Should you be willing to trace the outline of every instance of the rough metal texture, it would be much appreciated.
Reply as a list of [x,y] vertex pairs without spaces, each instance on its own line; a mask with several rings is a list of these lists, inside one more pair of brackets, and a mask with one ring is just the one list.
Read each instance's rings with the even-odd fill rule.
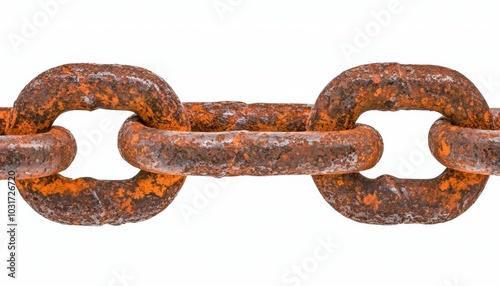
[[41,74],[34,79],[22,90],[13,107],[6,133],[11,135],[30,134],[48,131],[57,117],[64,112],[72,110],[90,110],[102,109],[127,110],[135,112],[146,125],[154,128],[185,131],[189,130],[189,121],[181,103],[169,85],[161,78],[149,71],[138,67],[119,65],[77,64],[68,64],[51,69]]
[[175,197],[185,181],[185,176],[159,175],[141,171],[134,177],[127,180],[116,181],[98,180],[91,178],[70,179],[60,175],[56,175],[35,179],[17,181],[20,192],[28,204],[36,211],[48,219],[64,224],[83,225],[97,225],[108,224],[117,225],[129,222],[136,222],[145,220],[154,216],[166,208]]
[[272,104],[262,103],[248,104],[241,102],[192,102],[190,103],[183,103],[185,109],[189,117],[192,131],[201,132],[216,132],[241,130],[254,131],[288,132],[305,131],[306,123],[311,111],[312,105],[302,104]]
[[[379,224],[414,223],[440,223],[454,218],[469,208],[480,194],[488,179],[488,174],[500,174],[499,131],[493,130],[500,125],[500,110],[494,110],[494,116],[479,92],[471,82],[457,72],[443,67],[390,64],[374,64],[361,66],[342,73],[325,88],[314,106],[302,104],[247,104],[239,102],[187,103],[183,106],[167,83],[149,71],[136,67],[116,65],[72,64],[54,68],[39,75],[24,88],[12,109],[0,107],[0,172],[16,171],[19,178],[36,177],[17,181],[21,194],[33,208],[44,216],[60,223],[86,225],[119,224],[144,220],[153,216],[168,206],[182,186],[186,175],[232,176],[247,175],[313,174],[313,179],[326,200],[345,216],[360,222]],[[426,180],[410,180],[384,175],[376,179],[369,179],[353,172],[369,168],[379,160],[383,146],[380,136],[372,127],[355,124],[358,117],[367,110],[397,111],[396,110],[435,110],[445,116],[433,125],[429,139],[433,154],[448,168],[437,178]],[[57,116],[69,110],[94,110],[98,108],[128,110],[137,113],[122,126],[119,142],[120,153],[132,164],[142,169],[133,179],[119,181],[102,181],[89,178],[69,179],[59,175],[51,175],[66,167],[75,155],[75,141],[67,130],[52,125]]]
[[64,128],[60,127],[51,128],[47,133],[16,136],[16,135],[4,136],[11,110],[11,108],[0,108],[0,136],[0,154],[0,179],[8,179],[8,171],[16,171],[16,179],[34,178],[52,175],[57,173],[67,168],[73,160],[76,154],[76,143],[74,138],[70,132]]
[[[348,131],[324,132],[260,132],[238,131],[214,132],[186,132],[168,131],[149,128],[140,123],[136,116],[124,123],[119,136],[119,149],[122,157],[135,167],[152,172],[169,174],[211,176],[217,177],[247,175],[259,176],[297,174],[326,174],[355,172],[373,167],[382,156],[383,144],[380,135],[372,128],[365,125],[359,125]],[[278,109],[275,104],[269,104],[269,110]],[[266,112],[256,114],[261,118],[266,118]]]
[[8,118],[11,111],[11,108],[0,108],[0,135],[4,135],[5,134],[5,130],[7,126]]
[[[450,168],[466,172],[488,175],[500,175],[500,130],[485,130],[461,127],[453,125],[445,118],[440,118],[432,127],[429,134],[429,145],[432,153],[440,163]],[[496,123],[500,121],[500,109],[492,109],[493,115]],[[497,123],[496,127],[500,127]]]
[[[147,70],[136,67],[118,65],[70,64],[51,69],[39,75],[24,88],[13,107],[7,129],[5,134],[32,134],[48,131],[57,116],[66,111],[73,110],[117,109],[134,111],[146,125],[154,128],[186,131],[190,130],[188,118],[178,98],[165,81]],[[47,218],[61,223],[86,225],[119,224],[144,220],[153,216],[168,206],[184,182],[185,176],[158,175],[141,171],[136,177],[123,181],[98,181],[91,178],[83,178],[71,180],[59,175],[55,175],[38,179],[18,180],[17,182],[21,195],[34,209]]]
[[34,178],[47,176],[55,174],[67,168],[73,160],[76,154],[76,143],[70,132],[61,127],[54,127],[46,133],[25,135],[18,135],[0,136],[0,179],[7,179],[9,171],[16,170],[16,178],[21,179]]
[[[458,72],[446,68],[435,66],[403,65],[393,63],[364,65],[348,70],[331,81],[323,91],[316,102],[307,125],[307,130],[324,131],[352,129],[359,116],[365,111],[372,110],[394,111],[399,110],[430,110],[440,112],[454,124],[459,126],[491,130],[494,126],[492,114],[487,104],[475,86],[466,78]],[[479,196],[487,181],[488,176],[468,173],[447,169],[437,178],[426,180],[405,180],[386,175],[373,179],[366,178],[358,173],[335,175],[313,176],[314,181],[324,197],[334,208],[347,217],[360,222],[376,224],[421,223],[439,223],[455,218],[469,208]]]

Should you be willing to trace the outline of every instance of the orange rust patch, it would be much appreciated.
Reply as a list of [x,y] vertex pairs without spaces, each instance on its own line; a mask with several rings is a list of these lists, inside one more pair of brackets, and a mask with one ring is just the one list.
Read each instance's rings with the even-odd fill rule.
[[451,153],[451,149],[449,145],[443,140],[441,143],[441,153],[443,156],[447,156]]
[[440,190],[443,191],[447,190],[450,186],[450,183],[447,179],[446,181],[442,181],[439,186]]
[[[78,179],[76,180],[72,180],[65,178],[61,176],[57,176],[64,179],[59,180],[55,180],[48,184],[40,179],[31,179],[32,183],[37,186],[33,190],[42,194],[46,196],[57,194],[68,194],[75,197],[79,195],[81,191],[89,187],[87,183],[83,180]],[[21,183],[28,180],[22,180]]]
[[372,193],[374,194],[369,194],[363,198],[363,202],[365,205],[369,205],[373,207],[373,209],[375,212],[378,211],[380,205],[382,201],[378,200],[377,199],[376,193]]
[[148,180],[139,180],[137,183],[138,187],[137,187],[132,195],[133,199],[140,199],[152,193],[153,193],[159,197],[164,197],[171,187],[180,181],[184,180],[185,177],[180,176],[166,175],[161,175],[157,177],[155,182]]
[[454,189],[452,190],[460,191],[464,191],[468,189],[470,185],[477,182],[474,178],[470,177],[468,179],[470,180],[458,179],[454,177],[451,177],[446,180],[442,182],[441,183],[439,187],[443,191],[451,187]]
[[131,198],[128,198],[122,202],[121,207],[123,210],[129,213],[131,213],[133,211],[132,202],[133,202]]

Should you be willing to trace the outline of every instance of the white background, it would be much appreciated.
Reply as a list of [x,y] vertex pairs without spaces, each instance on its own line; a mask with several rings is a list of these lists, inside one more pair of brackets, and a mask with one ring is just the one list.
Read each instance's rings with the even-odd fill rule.
[[[24,1],[0,1],[0,106],[12,106],[21,89],[36,75],[56,65],[75,62],[118,63],[145,67],[165,78],[183,101],[220,101],[313,103],[325,85],[340,72],[360,64],[393,61],[404,63],[442,65],[462,72],[476,84],[492,107],[500,106],[500,66],[498,33],[500,29],[500,1],[398,1],[341,1],[319,0],[300,1],[228,0],[154,1],[76,1],[58,2],[28,0]],[[499,285],[500,247],[499,178],[492,177],[482,195],[471,209],[453,221],[432,226],[418,225],[378,226],[360,224],[343,217],[324,201],[309,176],[278,176],[274,177],[236,177],[218,180],[206,177],[189,177],[176,199],[164,212],[145,222],[120,226],[84,227],[62,225],[46,220],[21,201],[19,205],[19,264],[17,280],[10,279],[4,266],[0,267],[0,285],[334,285],[437,285],[444,286]],[[400,177],[429,178],[438,175],[443,169],[431,155],[426,144],[427,132],[439,114],[425,111],[375,112],[365,113],[359,120],[376,128],[384,137],[385,149],[381,162],[365,175],[373,177],[386,173]],[[78,112],[65,113],[55,123],[72,130],[80,146],[79,161],[63,174],[71,177],[88,176],[104,179],[126,179],[138,172],[121,159],[116,147],[116,134],[127,113],[111,111]],[[0,221],[6,221],[6,181],[0,183]],[[0,257],[7,257],[6,228],[2,226],[0,236]],[[100,123],[112,121],[112,130],[101,130]],[[354,51],[350,56],[341,50],[348,44]],[[93,142],[84,133],[100,132]],[[319,248],[323,255],[321,261],[313,257]],[[302,275],[292,274],[301,267]],[[43,3],[57,3],[44,8]],[[332,245],[324,250],[325,241]]]

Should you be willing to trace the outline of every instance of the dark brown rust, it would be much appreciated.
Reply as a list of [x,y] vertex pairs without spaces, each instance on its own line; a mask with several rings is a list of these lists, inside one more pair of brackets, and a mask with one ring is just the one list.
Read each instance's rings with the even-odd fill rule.
[[307,126],[308,130],[322,131],[343,130],[351,129],[362,113],[371,110],[389,111],[408,110],[417,110],[436,111],[442,114],[455,125],[466,127],[484,129],[493,129],[493,120],[491,112],[486,102],[476,87],[464,76],[458,72],[444,67],[428,65],[402,65],[394,63],[364,65],[345,71],[330,82],[321,93],[314,106]]
[[[166,82],[152,73],[142,68],[118,65],[70,64],[51,69],[39,75],[26,86],[14,104],[7,129],[7,134],[33,134],[49,130],[57,116],[66,111],[73,110],[117,109],[134,111],[146,125],[154,128],[186,131],[190,130],[188,118],[178,98]],[[38,179],[18,180],[17,183],[21,194],[32,207],[45,217],[61,223],[88,225],[119,224],[144,220],[153,216],[165,208],[175,196],[185,180],[185,176],[158,175],[141,171],[136,177],[123,181],[97,181],[91,178],[83,178],[71,180],[59,175],[55,175]]]
[[[214,177],[247,175],[258,176],[300,174],[326,174],[355,172],[373,167],[382,155],[383,145],[380,135],[372,128],[365,125],[359,125],[348,131],[324,132],[265,132],[237,131],[215,132],[184,132],[160,130],[147,127],[140,123],[137,116],[128,120],[121,129],[119,137],[119,149],[122,157],[135,167],[152,172],[158,173],[182,175],[215,176]],[[269,110],[273,109],[274,105],[269,103]]]
[[[394,111],[399,110],[433,110],[445,115],[454,125],[491,130],[494,126],[491,112],[486,102],[474,85],[460,73],[446,68],[435,66],[401,65],[393,63],[364,65],[348,70],[331,81],[321,94],[312,110],[307,126],[307,130],[324,131],[352,129],[359,116],[365,111],[372,110]],[[426,180],[404,180],[385,175],[374,180],[366,178],[359,174],[313,176],[314,181],[325,198],[331,205],[345,216],[360,222],[379,224],[418,223],[440,223],[454,218],[469,208],[479,196],[487,181],[488,176],[471,174],[447,169],[437,178]]]
[[358,222],[374,224],[391,224],[414,223],[432,224],[444,222],[453,219],[469,208],[476,200],[486,185],[488,177],[476,174],[470,174],[448,169],[432,180],[412,179],[401,179],[388,175],[383,175],[375,179],[369,179],[358,173],[345,174],[339,175],[314,176],[314,181],[327,202],[343,215]]
[[[440,118],[432,127],[429,133],[429,145],[432,153],[438,161],[449,168],[465,172],[488,175],[500,175],[500,130],[485,130],[461,127],[453,125],[445,118]],[[493,115],[496,122],[500,121],[500,109],[492,109]],[[500,125],[496,125],[498,129]]]
[[306,122],[310,115],[312,105],[302,104],[276,104],[262,103],[248,104],[241,102],[193,102],[189,103],[183,103],[185,109],[189,117],[192,131],[199,132],[216,132],[241,130],[254,131],[288,132],[305,131],[306,126]]
[[68,64],[51,69],[41,74],[31,81],[23,90],[15,102],[6,134],[12,135],[33,134],[47,131],[59,115],[70,110],[86,110],[90,111],[98,109],[129,110],[136,113],[147,126],[154,128],[185,131],[189,130],[189,121],[182,105],[172,89],[165,81],[149,71],[142,68],[122,65],[76,64]]

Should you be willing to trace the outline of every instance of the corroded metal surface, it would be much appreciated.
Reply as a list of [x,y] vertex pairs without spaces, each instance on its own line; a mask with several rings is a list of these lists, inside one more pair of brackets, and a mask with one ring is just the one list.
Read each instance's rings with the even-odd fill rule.
[[[146,125],[155,128],[186,131],[190,129],[188,118],[178,98],[166,82],[152,73],[142,68],[118,65],[70,64],[51,69],[39,75],[25,87],[16,101],[11,113],[6,134],[30,134],[48,131],[57,116],[66,111],[73,110],[118,109],[134,111]],[[47,218],[61,223],[86,225],[119,224],[144,220],[153,216],[165,208],[175,196],[185,180],[185,176],[177,176],[153,174],[141,171],[136,177],[123,181],[97,181],[91,178],[83,178],[71,180],[59,175],[54,175],[38,179],[18,180],[17,182],[21,195],[34,209]]]
[[31,81],[21,92],[14,105],[6,134],[14,135],[38,133],[47,131],[58,116],[64,112],[72,110],[90,110],[102,109],[127,110],[135,112],[146,125],[154,128],[185,131],[189,129],[189,121],[181,103],[169,85],[162,79],[151,72],[142,68],[122,65],[74,64],[68,64],[51,69],[41,74]]
[[[139,122],[138,117],[127,120],[121,130],[119,137],[119,147],[122,157],[135,167],[152,172],[169,174],[211,176],[217,177],[247,175],[260,176],[298,174],[325,174],[355,172],[373,167],[382,155],[383,145],[380,135],[372,128],[365,125],[358,125],[353,130],[330,132],[261,132],[253,131],[199,132],[183,132],[160,130],[146,127]],[[270,104],[268,109],[273,110],[274,105]]]
[[420,179],[401,179],[388,175],[384,175],[374,179],[367,178],[358,173],[336,175],[314,176],[314,181],[327,202],[343,215],[358,222],[374,224],[389,224],[418,223],[429,224],[445,222],[458,216],[470,207],[476,200],[486,185],[488,177],[483,175],[466,173],[448,169],[432,180]]
[[290,132],[301,131],[305,131],[306,122],[309,117],[312,105],[302,104],[272,104],[262,103],[248,104],[241,102],[192,102],[183,104],[189,117],[192,131],[201,132],[216,132],[241,130],[254,131]]
[[[432,153],[440,163],[450,168],[466,172],[489,175],[500,175],[500,130],[485,130],[461,127],[453,125],[445,118],[440,118],[432,127],[429,133],[429,145]],[[493,114],[496,122],[500,121],[500,109],[492,109]],[[496,125],[498,129],[500,125]]]
[[45,217],[58,223],[78,225],[98,225],[107,224],[118,225],[129,222],[136,222],[145,220],[154,216],[166,208],[175,197],[185,181],[185,176],[158,175],[142,171],[132,178],[120,181],[98,180],[91,178],[70,179],[60,175],[55,175],[36,179],[16,181],[23,197],[32,208]]
[[16,178],[21,179],[34,178],[47,176],[55,174],[67,168],[73,160],[76,154],[76,143],[70,132],[61,127],[53,127],[48,132],[39,134],[0,136],[0,179],[6,179],[9,171],[16,170]]
[[[394,111],[399,110],[431,110],[439,112],[448,118],[454,125],[491,130],[494,126],[491,112],[486,102],[474,85],[460,73],[446,68],[435,66],[389,64],[372,64],[357,67],[344,72],[329,83],[316,102],[307,125],[307,130],[324,131],[351,129],[360,115],[365,111],[372,110]],[[376,179],[368,179],[357,173],[353,174],[313,176],[314,181],[322,194],[330,205],[347,217],[360,222],[378,224],[417,223],[440,223],[454,218],[469,208],[479,195],[487,182],[488,176],[466,173],[447,169],[437,178],[426,180],[404,180],[385,175]]]
[[[204,175],[213,176],[311,174],[321,193],[330,204],[345,216],[360,222],[377,224],[416,223],[439,223],[455,218],[469,208],[481,193],[490,174],[500,174],[500,130],[500,110],[491,111],[475,86],[458,72],[443,67],[390,64],[362,65],[344,72],[329,83],[313,106],[305,104],[247,104],[240,102],[199,102],[182,104],[167,83],[149,71],[136,67],[117,65],[73,64],[57,67],[40,74],[25,87],[12,108],[0,108],[0,179],[10,171],[18,173],[17,186],[28,204],[45,217],[61,223],[84,225],[120,224],[148,219],[166,208],[177,194],[187,175]],[[433,154],[448,168],[437,178],[425,180],[401,179],[386,175],[372,180],[354,172],[372,167],[381,157],[383,144],[379,134],[371,127],[355,123],[362,113],[369,110],[411,110],[435,110],[444,115],[430,130],[429,141]],[[71,110],[94,110],[98,108],[128,110],[137,113],[125,123],[120,132],[119,147],[123,158],[142,170],[132,179],[120,181],[97,180],[90,178],[69,179],[55,173],[67,167],[75,155],[75,141],[65,128],[51,126],[61,113]]]
[[442,114],[455,125],[466,127],[484,129],[493,129],[492,113],[483,97],[475,86],[464,76],[458,72],[444,67],[428,65],[404,65],[393,63],[363,65],[343,72],[329,83],[322,92],[315,104],[310,117],[307,128],[309,130],[321,131],[344,130],[352,128],[359,117],[362,113],[371,110],[389,111],[408,110],[417,110],[436,111]]
[[11,108],[0,108],[0,135],[4,135],[8,120],[9,115],[11,111]]
[[0,179],[8,179],[8,171],[16,171],[16,178],[21,179],[42,177],[55,174],[67,168],[73,160],[76,154],[76,143],[74,138],[70,132],[64,128],[60,127],[53,127],[48,132],[39,134],[19,135],[11,135],[5,136],[5,131],[11,110],[11,108],[0,108]]

